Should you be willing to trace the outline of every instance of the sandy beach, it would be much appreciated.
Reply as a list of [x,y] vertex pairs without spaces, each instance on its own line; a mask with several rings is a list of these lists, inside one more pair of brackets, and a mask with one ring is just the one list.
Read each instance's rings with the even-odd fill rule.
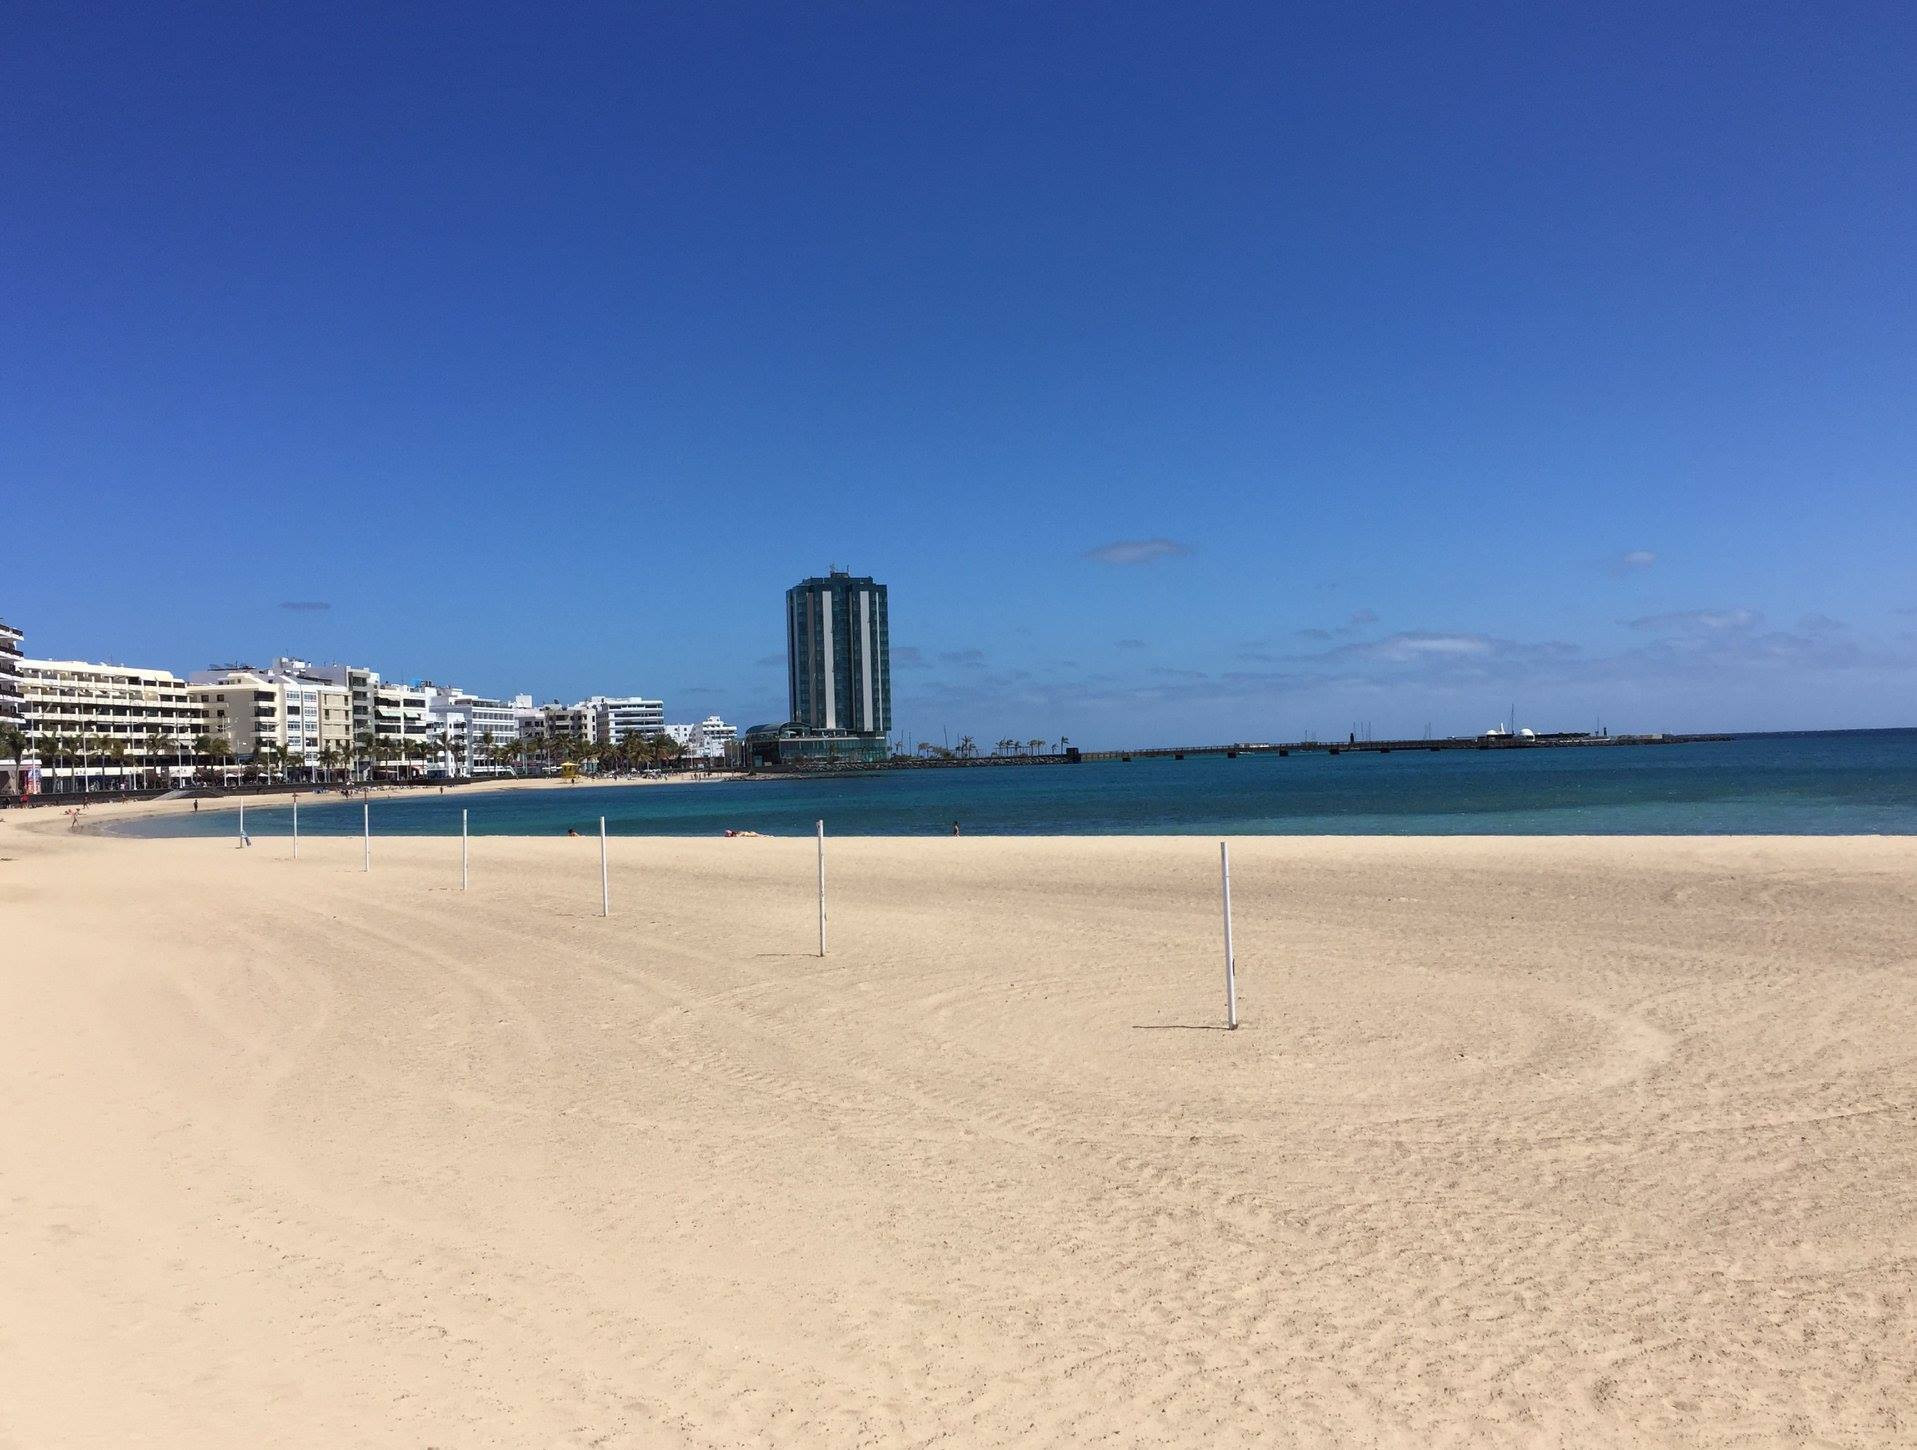
[[106,839],[62,831],[52,814],[0,823],[0,1447],[987,1445],[1907,1445],[1917,1440],[1917,839],[1244,839],[1232,843],[1242,1030],[1223,1032],[1215,843],[1193,838],[835,840],[830,956],[817,957],[811,842],[616,839],[611,918],[600,918],[596,840],[483,838],[462,896],[455,841],[380,839],[368,874],[352,839],[230,841]]

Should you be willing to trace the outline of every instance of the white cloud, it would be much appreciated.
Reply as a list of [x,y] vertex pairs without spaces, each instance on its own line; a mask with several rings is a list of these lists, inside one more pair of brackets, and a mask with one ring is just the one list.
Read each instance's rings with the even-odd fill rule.
[[1354,652],[1366,657],[1400,661],[1439,657],[1465,657],[1489,655],[1496,646],[1490,638],[1480,635],[1407,632],[1390,636],[1373,644],[1352,647]]
[[1192,552],[1189,547],[1177,541],[1165,538],[1154,538],[1138,540],[1118,540],[1086,551],[1083,557],[1091,561],[1114,565],[1133,565],[1149,563],[1163,558],[1185,556]]
[[1706,633],[1748,629],[1761,623],[1762,616],[1754,610],[1740,609],[1677,611],[1639,617],[1625,622],[1633,630],[1662,633]]
[[1654,551],[1647,549],[1633,549],[1618,554],[1605,562],[1606,572],[1619,577],[1648,570],[1656,564],[1658,556]]

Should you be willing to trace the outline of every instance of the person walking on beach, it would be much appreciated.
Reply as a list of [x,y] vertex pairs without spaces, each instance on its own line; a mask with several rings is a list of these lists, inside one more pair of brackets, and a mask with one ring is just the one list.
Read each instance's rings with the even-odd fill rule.
[[953,837],[957,837],[961,835],[960,823],[955,820],[951,823],[950,833]]

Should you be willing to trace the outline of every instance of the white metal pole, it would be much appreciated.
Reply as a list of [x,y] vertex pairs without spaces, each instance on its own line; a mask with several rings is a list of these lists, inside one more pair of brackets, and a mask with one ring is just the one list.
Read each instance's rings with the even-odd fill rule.
[[298,819],[298,806],[297,795],[292,800],[292,855],[297,859],[299,838]]
[[817,823],[817,869],[819,957],[825,957],[827,950],[827,917],[826,894],[825,839],[824,823],[821,818]]
[[1238,1025],[1235,982],[1235,961],[1233,948],[1230,875],[1228,843],[1221,841],[1220,846],[1222,901],[1225,957],[1225,973],[1228,1029],[1235,1029]]
[[370,802],[363,802],[364,855],[363,862],[363,871],[370,872],[371,839],[370,826]]
[[467,890],[469,881],[469,851],[468,810],[462,807],[461,882],[462,891]]
[[244,800],[242,798],[239,802],[239,835],[243,845],[246,839],[245,812]]
[[600,830],[602,893],[602,916],[610,916],[609,880],[607,854],[606,818],[601,816],[599,820]]

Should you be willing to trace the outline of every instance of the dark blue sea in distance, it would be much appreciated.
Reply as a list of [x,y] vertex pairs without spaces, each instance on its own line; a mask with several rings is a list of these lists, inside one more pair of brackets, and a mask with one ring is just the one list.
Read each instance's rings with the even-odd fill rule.
[[[602,813],[616,835],[718,835],[730,827],[778,835],[808,835],[822,817],[833,835],[946,835],[956,820],[966,835],[1275,834],[1563,835],[1567,834],[1917,834],[1917,729],[1738,737],[1723,742],[1589,747],[1213,757],[1099,763],[909,770],[837,777],[791,777],[639,787],[568,786],[538,791],[500,791],[472,785],[413,800],[371,800],[376,834],[457,835],[461,807],[469,809],[474,834],[595,834]],[[108,826],[116,835],[222,835],[235,829],[230,811],[206,811]],[[361,830],[360,803],[309,795],[301,803],[301,834],[355,834]],[[283,834],[291,827],[287,806],[248,806],[248,828],[255,835]]]

